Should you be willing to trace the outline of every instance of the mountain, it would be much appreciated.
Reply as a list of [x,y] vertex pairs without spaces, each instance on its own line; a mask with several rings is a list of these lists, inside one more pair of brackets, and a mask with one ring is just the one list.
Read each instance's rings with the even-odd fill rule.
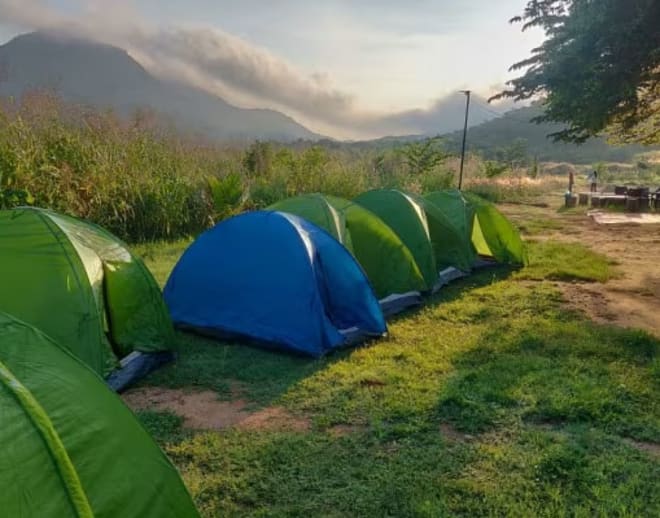
[[[395,127],[413,129],[415,133],[427,135],[436,135],[451,132],[463,128],[465,114],[466,100],[464,95],[457,93],[440,98],[428,109],[411,110],[383,117],[379,122],[383,128]],[[468,125],[475,126],[502,115],[507,109],[492,107],[485,109],[481,108],[488,103],[485,98],[473,93],[471,97],[471,107]]]
[[[488,159],[497,159],[501,152],[515,144],[522,147],[527,155],[542,161],[557,161],[587,164],[603,161],[624,162],[632,160],[636,154],[650,150],[651,148],[639,145],[612,146],[603,138],[593,138],[580,145],[556,142],[546,136],[561,129],[562,125],[545,123],[540,124],[532,123],[531,119],[541,114],[543,109],[539,106],[530,106],[507,112],[502,116],[483,123],[469,129],[467,138],[468,150],[478,151]],[[457,131],[443,136],[448,148],[456,153],[460,150],[462,131]]]
[[151,75],[124,50],[111,46],[80,39],[42,33],[31,33],[18,36],[0,47],[0,96],[19,96],[30,89],[50,89],[65,100],[103,107],[110,107],[123,114],[129,114],[138,108],[148,107],[173,122],[177,129],[202,133],[211,138],[226,139],[262,139],[288,141],[303,139],[317,140],[320,136],[310,131],[291,118],[274,110],[237,108],[218,97],[196,88],[172,81],[162,80]]

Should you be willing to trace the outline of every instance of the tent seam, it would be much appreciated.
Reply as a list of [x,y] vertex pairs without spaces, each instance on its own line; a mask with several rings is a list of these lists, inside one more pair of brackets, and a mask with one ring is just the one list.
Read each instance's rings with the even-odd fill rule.
[[77,472],[56,429],[43,408],[32,394],[11,372],[0,360],[0,381],[16,399],[31,422],[38,430],[58,471],[68,497],[79,518],[93,518],[94,514]]

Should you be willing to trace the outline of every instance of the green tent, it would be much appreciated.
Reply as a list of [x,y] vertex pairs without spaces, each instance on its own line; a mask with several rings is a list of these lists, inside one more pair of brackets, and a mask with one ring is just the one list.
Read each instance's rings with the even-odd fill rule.
[[471,239],[474,216],[474,212],[463,197],[460,191],[454,190],[449,191],[438,191],[430,193],[424,196],[424,199],[431,203],[438,210],[443,214],[446,220],[452,225],[456,232],[460,236],[464,250],[470,250],[470,260],[473,265],[477,258],[475,249]]
[[359,195],[354,201],[378,216],[392,229],[411,252],[424,278],[426,290],[432,289],[438,278],[438,269],[436,265],[435,256],[429,232],[429,228],[425,211],[413,198],[398,190],[372,190]]
[[356,203],[336,197],[317,194],[310,194],[287,199],[270,206],[269,210],[276,210],[297,215],[324,229],[340,241],[353,254],[364,270],[379,298],[384,298],[394,294],[401,294],[420,291],[425,288],[424,279],[410,251],[392,229],[374,214]]
[[105,376],[119,366],[119,360],[134,351],[149,353],[169,349],[173,341],[173,328],[158,286],[142,261],[132,255],[123,243],[99,227],[74,218],[39,209],[21,208],[0,212],[0,309],[36,326],[62,344],[99,374]]
[[434,192],[426,195],[425,199],[435,205],[447,218],[463,236],[465,240],[470,240],[475,251],[479,256],[492,259],[499,262],[515,264],[525,264],[527,260],[524,244],[517,229],[511,223],[493,204],[475,195],[454,190]]
[[347,248],[352,251],[351,238],[347,228],[346,218],[343,211],[336,208],[331,204],[329,197],[319,194],[307,194],[282,200],[268,207],[268,210],[272,210],[286,212],[296,215],[312,223],[323,229],[330,234]]
[[0,439],[0,507],[3,517],[64,517],[193,518],[199,515],[177,471],[129,410],[95,373],[72,355],[38,330],[4,313],[0,313]]
[[438,207],[423,197],[409,194],[423,209],[425,213],[432,245],[438,270],[443,271],[454,267],[462,272],[469,272],[476,258],[475,252],[470,241],[464,239],[454,225]]
[[478,251],[482,249],[487,251],[485,255],[489,255],[499,262],[514,264],[527,264],[527,258],[526,249],[519,232],[506,216],[501,213],[493,204],[478,196],[470,193],[464,193],[464,197],[472,206],[476,216],[475,221],[479,224],[473,233],[473,240]]

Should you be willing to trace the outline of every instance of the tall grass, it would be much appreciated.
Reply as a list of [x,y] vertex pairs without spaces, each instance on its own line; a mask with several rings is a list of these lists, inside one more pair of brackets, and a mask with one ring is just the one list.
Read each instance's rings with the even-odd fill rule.
[[538,178],[531,178],[520,175],[515,176],[506,176],[493,179],[483,178],[473,178],[468,180],[465,184],[466,189],[494,203],[509,202],[522,202],[531,200],[552,191],[566,190],[567,182],[563,177],[551,176],[546,176]]
[[137,120],[122,122],[111,114],[100,114],[64,105],[45,95],[16,104],[6,105],[0,112],[0,193],[0,203],[4,208],[22,204],[30,204],[69,213],[95,221],[122,237],[135,241],[176,236],[197,231],[209,223],[214,211],[203,181],[206,176],[216,174],[218,161],[205,153],[197,152],[185,142],[161,133]]
[[[382,150],[347,146],[321,146],[297,143],[290,146],[259,142],[246,146],[228,146],[175,134],[160,125],[156,117],[141,109],[128,119],[121,119],[113,114],[65,103],[50,94],[34,93],[15,101],[0,101],[0,209],[32,204],[92,220],[128,241],[135,242],[179,238],[196,234],[216,221],[243,210],[263,208],[283,198],[309,192],[322,192],[348,198],[372,188],[397,188],[419,193],[455,186],[458,160],[439,151],[443,159],[426,161],[433,165],[422,170],[410,164],[412,146]],[[478,157],[470,156],[466,165],[469,188],[495,201],[523,195],[532,189],[529,183],[505,186],[504,180],[496,182],[474,179],[482,169]],[[435,147],[417,146],[425,152],[436,152]]]

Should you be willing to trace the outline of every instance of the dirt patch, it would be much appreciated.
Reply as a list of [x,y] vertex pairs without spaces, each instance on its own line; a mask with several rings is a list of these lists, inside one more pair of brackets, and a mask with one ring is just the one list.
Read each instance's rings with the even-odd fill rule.
[[626,442],[635,448],[639,450],[648,454],[655,459],[660,459],[660,445],[655,443],[643,442],[631,440],[627,440]]
[[309,418],[298,417],[294,416],[281,407],[267,407],[251,414],[236,425],[238,428],[252,430],[287,431],[307,432],[312,427]]
[[278,431],[306,431],[310,429],[310,419],[294,416],[281,407],[269,407],[255,411],[250,411],[248,402],[242,399],[231,401],[220,401],[214,391],[190,391],[153,387],[145,387],[126,392],[122,396],[127,405],[135,410],[146,410],[169,411],[183,418],[183,426],[190,429],[199,430],[224,430],[232,427],[242,429]]
[[505,205],[503,211],[522,224],[531,218],[553,220],[561,223],[561,230],[549,229],[534,237],[542,240],[547,239],[582,244],[597,252],[604,254],[616,263],[622,275],[603,284],[557,283],[564,294],[568,308],[580,310],[596,322],[643,329],[660,337],[660,225],[627,223],[614,225],[600,225],[586,214],[568,213],[558,213],[555,208],[545,209]]
[[618,290],[609,285],[592,285],[560,283],[568,308],[578,310],[596,322],[615,325],[622,327],[644,329],[660,337],[660,301],[658,297],[622,290]]
[[444,437],[450,441],[459,442],[466,442],[474,439],[474,436],[457,431],[454,427],[447,423],[442,423],[439,427],[440,432]]
[[615,261],[621,276],[604,284],[593,284],[589,286],[565,284],[562,288],[569,303],[580,309],[596,321],[609,323],[625,327],[642,328],[660,337],[660,267],[658,263],[660,256],[660,225],[618,225],[614,227],[604,227],[588,221],[574,221],[574,226],[581,231],[575,238],[593,250],[604,254]]

